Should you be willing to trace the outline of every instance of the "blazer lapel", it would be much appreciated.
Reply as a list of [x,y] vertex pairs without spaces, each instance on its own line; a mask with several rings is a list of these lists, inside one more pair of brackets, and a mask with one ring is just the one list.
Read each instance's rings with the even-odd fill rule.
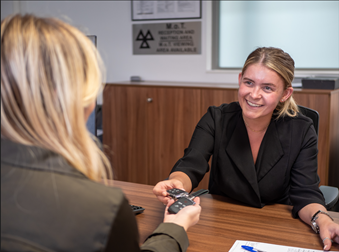
[[242,117],[239,117],[237,124],[234,130],[229,142],[226,147],[226,151],[231,160],[235,163],[236,167],[240,170],[251,186],[257,195],[260,200],[260,195],[258,185],[257,176],[253,160],[253,158],[247,133],[244,122],[243,123]]
[[267,130],[260,147],[256,163],[256,167],[258,172],[258,182],[269,172],[282,157],[284,154],[283,149],[280,142],[278,133],[276,127],[276,125],[274,121],[272,121]]

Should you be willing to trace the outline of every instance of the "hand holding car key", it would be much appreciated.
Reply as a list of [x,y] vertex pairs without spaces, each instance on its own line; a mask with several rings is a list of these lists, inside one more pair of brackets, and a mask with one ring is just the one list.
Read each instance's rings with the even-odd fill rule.
[[171,189],[166,191],[169,193],[169,196],[176,200],[168,209],[168,212],[174,214],[178,213],[180,210],[187,206],[195,204],[194,199],[196,197],[209,192],[208,190],[204,189],[202,189],[198,191],[191,194],[190,194],[183,190],[175,188]]

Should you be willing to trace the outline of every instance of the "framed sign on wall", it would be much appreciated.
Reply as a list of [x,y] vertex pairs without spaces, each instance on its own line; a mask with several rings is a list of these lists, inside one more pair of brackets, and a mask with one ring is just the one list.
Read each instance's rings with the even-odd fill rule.
[[133,24],[133,55],[142,54],[201,54],[201,21],[182,22],[184,21],[176,22],[169,22],[153,23],[143,23]]
[[132,21],[154,20],[169,19],[197,19],[201,18],[201,0],[197,1],[198,0],[192,1],[184,0],[178,1],[167,1],[165,0],[159,1],[135,0],[131,0]]

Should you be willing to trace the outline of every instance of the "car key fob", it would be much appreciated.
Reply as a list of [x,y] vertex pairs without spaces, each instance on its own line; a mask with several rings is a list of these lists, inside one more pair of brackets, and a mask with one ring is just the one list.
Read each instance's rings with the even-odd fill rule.
[[190,195],[185,191],[180,189],[174,188],[166,191],[169,193],[169,196],[176,200],[177,199],[181,198],[182,197],[187,197]]
[[183,197],[181,198],[180,198],[175,202],[168,208],[168,212],[172,214],[176,214],[182,209],[187,206],[192,205],[196,204],[195,203],[193,200]]
[[167,190],[167,191],[172,198],[177,199],[168,209],[168,212],[172,214],[176,214],[177,213],[182,209],[187,206],[196,204],[195,203],[194,200],[195,197],[205,194],[210,192],[209,191],[205,189],[201,189],[197,191],[190,194],[189,195],[186,191],[174,188],[174,189]]

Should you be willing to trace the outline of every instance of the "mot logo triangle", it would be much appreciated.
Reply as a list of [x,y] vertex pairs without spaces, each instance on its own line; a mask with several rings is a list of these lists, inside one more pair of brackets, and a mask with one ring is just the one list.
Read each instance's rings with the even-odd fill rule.
[[148,30],[147,29],[147,33],[144,35],[142,30],[140,30],[137,36],[136,41],[142,41],[142,42],[139,48],[142,49],[150,48],[150,47],[147,41],[151,40],[155,40],[154,39],[150,31]]

